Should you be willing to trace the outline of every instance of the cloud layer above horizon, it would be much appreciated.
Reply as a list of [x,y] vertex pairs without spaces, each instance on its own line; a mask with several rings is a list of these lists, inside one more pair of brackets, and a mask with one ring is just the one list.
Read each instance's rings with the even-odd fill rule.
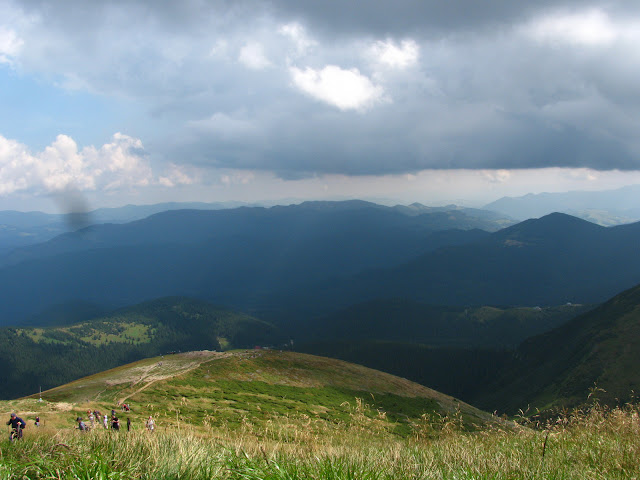
[[584,1],[496,2],[416,0],[341,2],[187,0],[183,2],[121,1],[100,2],[33,0],[0,0],[0,74],[48,86],[70,97],[94,98],[101,108],[75,106],[76,120],[56,125],[55,107],[63,116],[64,100],[53,106],[46,122],[33,104],[16,104],[12,124],[0,125],[0,196],[22,191],[47,192],[71,187],[86,190],[188,185],[207,179],[214,170],[269,173],[287,181],[325,175],[367,176],[415,174],[427,170],[501,170],[555,168],[640,171],[640,81],[640,4],[629,1]]

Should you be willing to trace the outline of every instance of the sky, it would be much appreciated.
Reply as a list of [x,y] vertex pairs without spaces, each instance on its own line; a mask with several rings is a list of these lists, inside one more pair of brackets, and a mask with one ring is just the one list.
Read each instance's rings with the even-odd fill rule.
[[56,211],[64,207],[66,198],[81,198],[87,208],[174,201],[291,203],[307,199],[364,199],[388,203],[481,206],[501,197],[553,191],[606,190],[640,182],[640,2],[619,0],[495,0],[484,2],[473,0],[320,0],[192,0],[170,1],[0,0],[0,209]]

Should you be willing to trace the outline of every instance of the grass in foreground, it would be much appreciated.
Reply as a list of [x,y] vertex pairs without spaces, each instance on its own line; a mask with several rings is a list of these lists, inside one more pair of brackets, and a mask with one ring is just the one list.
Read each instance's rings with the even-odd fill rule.
[[291,423],[285,418],[273,421],[269,428],[257,431],[249,424],[233,430],[215,428],[205,432],[187,427],[150,434],[142,431],[126,432],[93,431],[86,434],[70,430],[29,432],[22,441],[11,444],[6,440],[0,443],[0,479],[264,479],[542,479],[623,479],[640,478],[640,424],[637,405],[610,410],[596,406],[587,411],[574,411],[534,429],[526,427],[508,430],[494,428],[470,433],[462,430],[455,418],[425,418],[414,426],[413,436],[405,440],[383,434],[373,435],[371,426],[362,424],[366,419],[356,416],[339,431],[331,434],[312,424]]

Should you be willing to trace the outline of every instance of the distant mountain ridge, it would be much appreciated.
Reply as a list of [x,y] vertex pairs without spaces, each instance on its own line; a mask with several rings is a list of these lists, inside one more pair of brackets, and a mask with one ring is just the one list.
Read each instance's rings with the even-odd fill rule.
[[485,205],[483,209],[499,212],[510,217],[521,220],[541,217],[554,212],[561,212],[582,218],[586,220],[606,226],[610,226],[634,222],[640,220],[640,185],[631,185],[614,190],[600,191],[581,191],[554,193],[529,194],[519,197],[505,197]]
[[108,223],[125,223],[137,220],[160,212],[179,209],[216,209],[235,208],[248,205],[240,202],[220,202],[214,203],[192,202],[169,202],[150,205],[126,205],[122,207],[101,208],[86,212],[80,211],[56,214],[38,212],[0,211],[0,255],[14,248],[41,243],[62,234],[92,225]]
[[424,254],[400,266],[371,271],[325,286],[317,301],[345,305],[383,297],[389,298],[400,297],[433,304],[458,305],[508,305],[519,306],[556,305],[567,303],[598,303],[627,288],[640,282],[640,258],[637,254],[637,247],[640,243],[640,223],[605,228],[565,214],[556,213],[537,219],[528,220],[491,234],[475,242],[462,245],[444,247]]
[[[37,212],[22,214],[27,218],[42,219],[43,225],[34,219],[30,225],[32,229],[46,229],[46,235],[31,237],[25,234],[29,240],[15,240],[14,251],[2,256],[2,231],[0,228],[0,264],[14,263],[30,257],[30,252],[38,252],[34,256],[45,256],[80,249],[100,248],[104,246],[133,245],[147,242],[158,243],[190,243],[216,236],[223,229],[233,229],[233,235],[243,235],[251,231],[252,227],[248,222],[262,222],[265,229],[274,221],[296,221],[298,231],[304,226],[299,216],[308,214],[316,216],[316,222],[323,221],[322,216],[352,215],[356,212],[370,212],[388,219],[396,218],[409,227],[413,221],[404,217],[415,217],[414,226],[434,231],[451,229],[495,231],[514,222],[506,217],[493,212],[461,208],[454,206],[432,208],[420,205],[388,207],[358,200],[339,202],[307,202],[297,205],[266,207],[232,207],[226,204],[170,203],[145,206],[128,206],[115,209],[100,209],[86,214],[86,218],[76,225],[85,225],[82,229],[69,231],[65,215],[41,214]],[[0,212],[0,226],[5,213],[8,221],[18,216],[14,223],[29,223],[17,212]],[[25,236],[6,224],[4,233],[13,232],[21,238]],[[6,239],[4,249],[9,249],[11,239]],[[148,218],[160,215],[164,220]],[[388,224],[387,228],[394,228],[395,224]],[[174,221],[172,228],[165,225]]]
[[[358,272],[364,269],[399,264],[420,254],[444,246],[476,241],[489,234],[477,226],[495,226],[495,219],[485,220],[467,216],[464,212],[405,214],[393,208],[359,201],[345,202],[312,202],[284,207],[246,207],[222,210],[178,210],[162,212],[130,223],[97,225],[59,236],[45,243],[17,249],[2,258],[0,272],[0,296],[7,300],[0,323],[25,319],[52,305],[72,301],[85,301],[108,307],[122,306],[162,296],[181,295],[208,299],[220,304],[242,306],[265,299],[275,292],[285,292],[298,286]],[[35,295],[39,299],[37,304],[30,300]]]
[[94,226],[56,238],[43,244],[22,248],[5,257],[0,272],[0,324],[18,323],[53,305],[70,302],[86,302],[104,308],[114,308],[164,296],[179,295],[198,298],[256,314],[260,318],[290,323],[375,299],[402,298],[424,303],[443,305],[547,306],[568,303],[598,303],[640,282],[640,258],[636,253],[640,238],[640,223],[605,228],[565,214],[558,213],[527,221],[490,233],[472,226],[484,222],[452,211],[406,215],[397,209],[364,202],[318,202],[282,207],[201,211],[181,210],[164,212],[127,224]]
[[[120,224],[136,221],[161,212],[176,210],[220,210],[244,207],[260,207],[260,205],[240,202],[166,202],[149,205],[127,205],[120,207],[99,208],[91,211],[75,211],[57,214],[34,211],[24,212],[10,210],[0,211],[0,255],[15,248],[44,242],[64,233],[71,232],[94,225],[111,223]],[[474,223],[471,228],[480,228],[492,231],[503,227],[515,221],[496,212],[449,205],[445,207],[429,207],[416,203],[409,206],[398,205],[394,207],[378,206],[382,209],[393,209],[408,215],[419,215],[425,213],[443,213],[450,212],[461,218],[466,216],[469,222]],[[358,200],[337,202],[304,202],[309,207],[315,205],[317,209],[352,209],[358,202],[370,206],[375,204]]]

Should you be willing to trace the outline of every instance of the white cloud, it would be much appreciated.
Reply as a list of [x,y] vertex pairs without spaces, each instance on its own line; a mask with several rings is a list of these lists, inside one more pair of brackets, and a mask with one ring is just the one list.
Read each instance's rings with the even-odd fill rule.
[[255,70],[260,70],[270,67],[271,63],[264,53],[264,48],[262,44],[255,42],[249,42],[242,47],[239,54],[238,61],[248,68]]
[[165,175],[159,177],[158,182],[161,185],[167,187],[173,187],[177,185],[194,185],[197,181],[196,176],[187,173],[185,167],[172,163],[171,162]]
[[14,57],[18,55],[24,42],[21,38],[19,38],[15,31],[0,26],[0,64],[5,63],[11,64]]
[[53,143],[41,152],[32,154],[24,144],[0,136],[0,194],[5,195],[20,191],[28,191],[38,194],[60,192],[72,188],[80,191],[95,190],[112,190],[140,186],[146,186],[153,182],[152,170],[144,156],[141,140],[117,133],[112,137],[112,142],[97,149],[91,146],[79,150],[75,141],[67,135],[59,135]]
[[304,28],[298,23],[294,23],[296,22],[283,25],[278,29],[278,33],[287,37],[293,41],[296,48],[296,55],[304,55],[313,47],[317,45],[317,42],[309,38]]
[[82,190],[95,190],[95,175],[85,157],[79,153],[75,141],[66,135],[58,135],[55,141],[40,154],[34,158],[33,167],[37,174],[36,178],[40,180],[48,192],[60,191],[72,186]]
[[290,71],[295,86],[315,98],[335,106],[341,110],[364,109],[383,100],[383,87],[373,84],[369,78],[363,75],[356,69],[345,70],[333,65],[328,65],[319,71],[308,67],[304,70],[291,66]]
[[[299,3],[309,16],[264,6],[235,2],[130,3],[110,2],[107,8],[99,2],[85,2],[77,9],[58,9],[55,2],[0,0],[0,57],[18,64],[25,83],[14,92],[27,98],[44,97],[42,102],[23,102],[32,109],[5,121],[5,134],[47,145],[57,132],[60,125],[74,138],[95,138],[107,129],[136,133],[152,151],[151,158],[181,163],[183,158],[211,168],[217,184],[219,168],[246,168],[294,178],[317,172],[336,172],[352,175],[414,172],[423,168],[513,168],[555,164],[631,168],[640,148],[637,132],[640,105],[637,80],[639,31],[637,11],[624,15],[609,2],[600,9],[549,10],[548,4],[514,8],[509,21],[493,16],[494,7],[478,7],[472,2],[462,11],[456,29],[430,15],[413,15],[439,9],[427,2],[409,10],[379,3],[378,18],[390,22],[366,29],[369,12],[357,21],[339,25],[317,23],[321,12],[334,12],[337,20],[345,19],[344,6]],[[132,147],[138,166],[124,152],[117,171],[87,163],[92,155],[77,147],[73,155],[57,144],[50,156],[50,189],[73,180],[89,188],[122,188],[130,171],[135,186],[149,181],[178,186],[180,175],[143,171],[148,158]],[[5,166],[0,178],[4,190],[24,189],[39,183],[20,169]],[[61,85],[71,90],[69,107],[60,112],[60,96],[47,94]],[[97,108],[72,108],[74,99],[88,98]],[[407,29],[394,22],[404,15],[416,28]],[[367,110],[357,121],[340,111]],[[15,4],[15,13],[7,15],[2,2]],[[23,153],[35,162],[43,153]],[[585,147],[593,137],[602,148]],[[30,96],[38,84],[48,88]],[[482,13],[482,19],[463,14]],[[391,100],[384,108],[371,108]],[[39,184],[44,191],[43,173]]]
[[118,189],[124,187],[147,186],[154,180],[151,168],[144,157],[142,141],[119,133],[113,135],[113,143],[103,145],[98,151],[93,147],[83,148],[83,153],[90,165],[95,165],[95,176],[101,176],[103,181],[107,181],[104,190]]
[[0,135],[0,195],[6,195],[26,188],[29,183],[28,179],[33,161],[32,157],[28,153],[26,147],[15,141],[7,139]]
[[594,9],[582,12],[569,14],[558,14],[541,18],[528,25],[526,29],[529,34],[540,41],[557,42],[589,46],[609,46],[619,37],[620,31],[618,26],[614,24],[606,13],[600,10]]
[[403,40],[399,47],[391,40],[385,41],[377,41],[371,48],[371,52],[379,63],[395,68],[404,69],[417,63],[420,49],[417,43],[412,40]]
[[[598,172],[591,169],[585,168],[577,168],[575,169],[569,169],[563,172],[565,178],[569,181],[575,181],[585,183],[590,183],[594,182],[598,180],[603,176],[603,172]],[[606,175],[610,175],[611,172],[607,172]]]

